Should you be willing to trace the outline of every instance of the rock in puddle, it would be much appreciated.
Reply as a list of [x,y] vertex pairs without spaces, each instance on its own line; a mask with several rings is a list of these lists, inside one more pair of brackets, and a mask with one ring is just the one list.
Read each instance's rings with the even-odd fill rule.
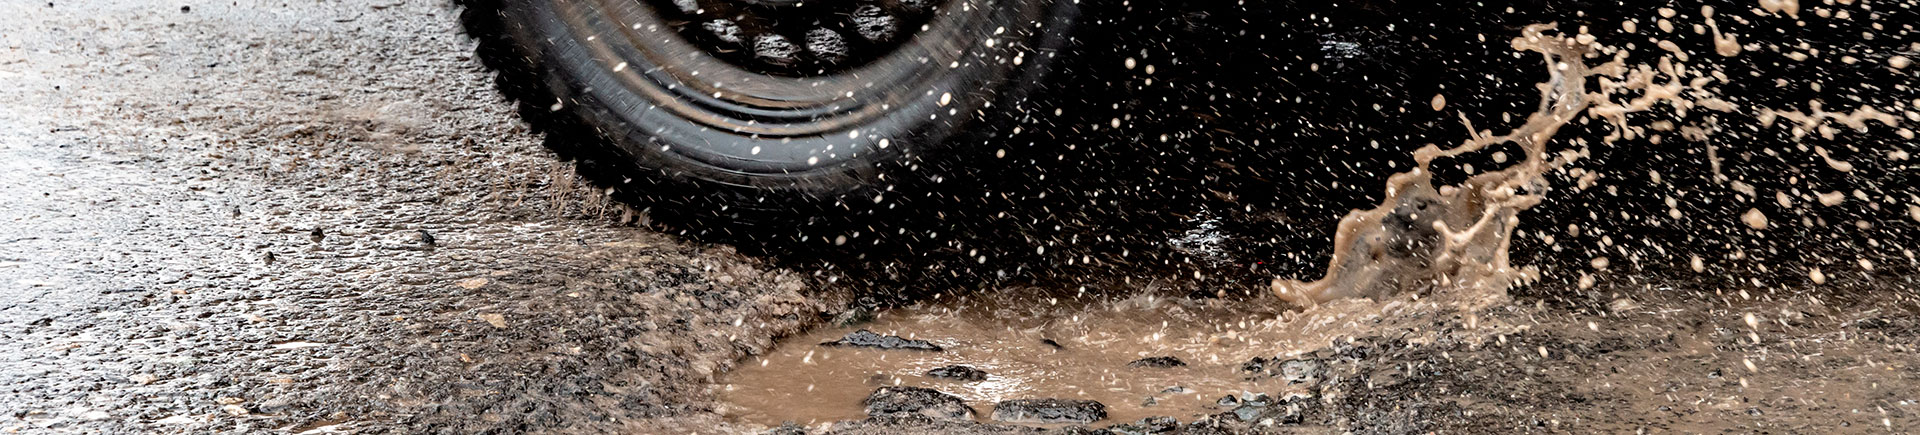
[[1158,356],[1138,359],[1129,363],[1127,367],[1140,368],[1164,368],[1180,367],[1188,365],[1184,361],[1172,356]]
[[872,417],[893,417],[917,415],[940,420],[971,420],[976,412],[958,397],[928,388],[890,386],[879,388],[863,401],[866,413]]
[[[1281,400],[1275,400],[1264,394],[1256,394],[1234,402],[1231,411],[1218,415],[1223,419],[1230,418],[1245,422],[1258,422],[1262,424],[1280,424],[1289,425],[1302,423],[1305,419],[1318,405],[1317,399],[1309,395],[1292,394]],[[1233,397],[1228,396],[1221,399],[1222,406],[1230,406],[1227,401]]]
[[1169,433],[1179,429],[1180,423],[1176,418],[1164,416],[1158,416],[1144,418],[1136,422],[1116,425],[1107,429],[1109,432],[1126,435],[1139,435]]
[[983,381],[987,379],[987,372],[964,365],[950,365],[933,369],[926,372],[926,376],[972,382]]
[[1089,400],[1055,399],[1016,399],[996,403],[991,416],[994,420],[1011,423],[1034,424],[1065,423],[1088,423],[1104,419],[1107,415],[1106,406],[1100,402]]
[[1278,358],[1270,359],[1257,357],[1241,365],[1241,370],[1252,373],[1256,376],[1281,377],[1286,380],[1288,384],[1313,384],[1318,382],[1325,370],[1324,364],[1318,360],[1306,358],[1282,360]]
[[1261,412],[1263,412],[1265,407],[1261,407],[1250,405],[1243,405],[1235,409],[1231,412],[1241,421],[1251,421],[1259,416]]
[[845,347],[859,347],[891,350],[895,349],[933,351],[944,351],[941,347],[925,340],[915,340],[889,335],[881,335],[864,329],[850,333],[836,341],[820,343],[824,346]]
[[1256,374],[1265,373],[1268,365],[1275,361],[1264,357],[1254,357],[1240,366],[1241,371]]
[[[1272,402],[1269,396],[1265,394],[1251,393],[1244,393],[1237,401],[1238,406],[1230,412],[1241,421],[1251,421],[1261,415]],[[1221,404],[1226,405],[1226,398],[1222,398]]]
[[1319,361],[1308,359],[1296,359],[1281,362],[1279,366],[1279,375],[1290,384],[1298,384],[1303,383],[1308,384],[1317,383],[1324,371],[1324,367]]

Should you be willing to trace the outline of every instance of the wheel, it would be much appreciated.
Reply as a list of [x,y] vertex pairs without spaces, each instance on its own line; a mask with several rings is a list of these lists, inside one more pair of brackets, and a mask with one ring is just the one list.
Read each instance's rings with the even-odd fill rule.
[[845,216],[886,203],[888,191],[934,177],[953,162],[946,143],[998,107],[1016,107],[1027,86],[1038,83],[1053,52],[1063,43],[1074,9],[1067,0],[468,0],[461,16],[484,64],[498,71],[497,84],[558,153],[579,163],[583,173],[664,216],[718,215],[739,221],[784,221]]

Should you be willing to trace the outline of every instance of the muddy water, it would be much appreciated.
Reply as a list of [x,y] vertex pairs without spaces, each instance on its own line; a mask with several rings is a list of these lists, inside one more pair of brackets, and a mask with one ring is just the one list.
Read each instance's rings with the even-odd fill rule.
[[[1675,67],[1670,57],[1659,57],[1657,70],[1642,64],[1636,69],[1625,66],[1629,52],[1601,45],[1591,36],[1558,34],[1551,23],[1529,26],[1511,42],[1513,49],[1539,55],[1550,78],[1538,85],[1541,95],[1537,108],[1523,123],[1500,135],[1475,128],[1472,119],[1460,115],[1471,136],[1450,148],[1429,145],[1414,152],[1415,168],[1389,177],[1384,202],[1370,210],[1356,210],[1343,218],[1336,233],[1334,254],[1325,278],[1311,282],[1277,279],[1271,284],[1275,296],[1304,306],[1342,298],[1382,298],[1410,291],[1425,293],[1457,293],[1468,301],[1500,300],[1509,285],[1538,278],[1535,270],[1513,266],[1507,257],[1513,233],[1520,222],[1519,213],[1542,202],[1548,184],[1546,175],[1586,156],[1584,148],[1551,153],[1548,144],[1562,127],[1587,115],[1613,120],[1624,135],[1639,131],[1625,122],[1625,114],[1645,111],[1662,102],[1671,102],[1683,112],[1691,104],[1723,108],[1729,105],[1709,94],[1682,99],[1682,91],[1699,91],[1700,81],[1684,86],[1685,67]],[[1458,185],[1435,185],[1433,166],[1437,160],[1483,152],[1499,153],[1492,160],[1503,163],[1509,157],[1495,148],[1519,150],[1519,161],[1500,170],[1474,175]],[[1592,66],[1589,59],[1611,54],[1611,59]],[[1435,96],[1433,109],[1444,109],[1444,97]],[[1661,73],[1673,81],[1667,84],[1653,81]],[[1589,90],[1592,78],[1599,78],[1599,90]],[[1614,96],[1626,97],[1625,102],[1607,100]]]
[[[1229,410],[1215,405],[1221,397],[1253,392],[1279,397],[1293,391],[1284,379],[1249,375],[1240,365],[1254,358],[1286,357],[1324,347],[1330,339],[1367,328],[1392,309],[1360,301],[1344,301],[1303,313],[1293,312],[1267,298],[1263,304],[1139,296],[1117,300],[1034,299],[1015,290],[1002,294],[974,296],[971,300],[939,302],[881,312],[869,323],[823,328],[783,340],[771,353],[743,361],[740,368],[722,376],[714,390],[730,419],[771,426],[789,422],[813,425],[866,417],[861,402],[878,387],[899,385],[932,388],[964,399],[984,422],[997,401],[1028,398],[1091,399],[1107,406],[1108,418],[1094,425],[1130,422],[1153,416],[1171,416],[1185,420]],[[933,342],[946,350],[938,352],[819,346],[859,329]],[[987,372],[985,381],[967,382],[926,376],[928,370],[958,363]],[[1134,360],[1164,356],[1176,357],[1187,365],[1168,368],[1128,367]]]
[[[1763,128],[1784,120],[1796,140],[1813,133],[1829,139],[1838,131],[1828,123],[1865,131],[1871,123],[1898,128],[1901,120],[1891,112],[1864,105],[1849,112],[1826,112],[1818,99],[1809,103],[1809,113],[1738,104],[1718,96],[1713,87],[1735,81],[1706,56],[1737,57],[1754,49],[1718,27],[1712,8],[1701,8],[1700,36],[1712,29],[1710,51],[1690,55],[1668,40],[1655,39],[1651,49],[1607,45],[1581,27],[1530,26],[1510,42],[1514,50],[1539,58],[1548,78],[1539,85],[1539,105],[1502,133],[1480,129],[1466,114],[1460,117],[1470,134],[1448,146],[1430,145],[1414,152],[1415,167],[1389,178],[1381,205],[1349,214],[1336,231],[1334,256],[1324,278],[1313,281],[1273,280],[1273,298],[1235,303],[1140,297],[1119,300],[995,299],[927,304],[884,313],[869,324],[823,329],[788,339],[768,355],[747,361],[715,387],[732,419],[770,425],[790,422],[813,424],[865,417],[860,402],[877,387],[894,385],[932,388],[964,398],[983,417],[1000,400],[1028,398],[1092,399],[1108,406],[1110,424],[1153,416],[1172,416],[1183,420],[1224,411],[1217,399],[1252,391],[1284,396],[1289,388],[1281,379],[1249,379],[1238,367],[1253,357],[1283,357],[1313,351],[1338,336],[1375,334],[1411,325],[1407,320],[1449,312],[1471,313],[1505,300],[1508,287],[1539,279],[1538,271],[1509,262],[1509,248],[1525,211],[1541,203],[1556,181],[1575,190],[1593,187],[1600,173],[1573,165],[1590,155],[1589,146],[1660,144],[1662,132],[1679,131],[1681,138],[1702,144],[1715,183],[1726,190],[1754,197],[1753,186],[1723,173],[1716,147],[1704,138],[1724,129],[1715,116],[1688,117],[1689,111],[1752,117]],[[857,329],[933,341],[949,350],[935,353],[818,347]],[[1447,185],[1435,181],[1436,166],[1461,156],[1485,156],[1506,166]],[[926,377],[927,370],[957,363],[988,371],[985,381],[963,382]],[[1583,121],[1606,125],[1605,137],[1554,138],[1564,126]],[[1782,224],[1755,207],[1729,220],[1757,231]],[[1853,164],[1817,146],[1810,151],[1833,172],[1852,173]],[[1133,368],[1131,360],[1172,356],[1188,363],[1178,368]],[[1775,2],[1766,10],[1794,14],[1794,2]],[[1595,285],[1595,278],[1583,271],[1577,284],[1582,291]],[[1606,269],[1612,260],[1602,255],[1590,261],[1595,271]],[[1838,191],[1820,197],[1830,207],[1845,200]],[[1826,274],[1816,267],[1808,273],[1815,285],[1827,282]],[[1632,310],[1632,300],[1622,298],[1613,305],[1616,312]],[[1432,110],[1446,110],[1446,95],[1432,97]],[[1705,269],[1697,254],[1688,258],[1695,273]],[[1905,69],[1908,59],[1888,60],[1891,69]],[[1307,307],[1291,313],[1287,305]]]

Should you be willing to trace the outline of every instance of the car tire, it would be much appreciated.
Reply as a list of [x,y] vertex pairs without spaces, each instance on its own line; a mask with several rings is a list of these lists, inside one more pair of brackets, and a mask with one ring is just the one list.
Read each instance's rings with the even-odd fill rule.
[[789,224],[798,221],[842,221],[889,206],[888,195],[903,195],[964,165],[951,145],[959,135],[990,128],[991,111],[1018,106],[1029,88],[1040,81],[1056,51],[1063,47],[1076,10],[1072,0],[950,0],[931,9],[919,31],[902,37],[895,47],[837,71],[780,71],[732,62],[685,34],[687,20],[644,0],[465,0],[461,19],[478,46],[479,60],[498,73],[496,84],[559,156],[577,162],[581,173],[656,217],[698,220],[715,217],[739,224]]

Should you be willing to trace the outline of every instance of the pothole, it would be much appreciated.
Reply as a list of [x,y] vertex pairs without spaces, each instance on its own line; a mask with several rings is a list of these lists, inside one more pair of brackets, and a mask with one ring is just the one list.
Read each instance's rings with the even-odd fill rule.
[[[1228,413],[1244,419],[1287,419],[1290,403],[1296,409],[1319,397],[1318,361],[1302,356],[1345,337],[1373,335],[1388,328],[1403,328],[1441,311],[1439,303],[1402,301],[1379,304],[1363,300],[1338,301],[1297,312],[1269,297],[1247,300],[1170,298],[1143,294],[1119,299],[1035,297],[1011,290],[942,302],[930,302],[876,313],[869,321],[828,325],[783,340],[767,354],[743,361],[739,368],[720,376],[714,392],[729,420],[770,427],[790,423],[809,427],[865,418],[889,409],[869,409],[870,397],[929,389],[959,399],[967,411],[933,398],[912,397],[906,411],[946,419],[1056,427],[1077,424],[1104,426],[1154,419],[1188,421]],[[1089,419],[1085,401],[1098,402],[1099,415]],[[1052,411],[1058,418],[1032,418]]]
[[[981,295],[955,301],[925,303],[881,313],[866,322],[831,325],[783,341],[768,354],[745,361],[715,386],[722,413],[739,422],[772,426],[790,423],[810,426],[891,415],[1048,426],[1150,424],[1212,418],[1295,423],[1328,392],[1316,359],[1300,356],[1336,344],[1337,337],[1383,337],[1413,345],[1431,342],[1441,329],[1484,330],[1506,346],[1508,333],[1531,326],[1481,321],[1478,312],[1507,302],[1507,289],[1539,280],[1541,271],[1507,261],[1521,213],[1543,202],[1559,182],[1575,192],[1598,186],[1600,173],[1574,164],[1591,156],[1593,147],[1640,138],[1659,145],[1661,133],[1679,128],[1683,137],[1702,142],[1716,182],[1749,197],[1757,197],[1754,186],[1725,177],[1707,132],[1721,129],[1718,116],[1755,112],[1762,127],[1784,118],[1798,124],[1796,138],[1833,121],[1863,131],[1871,120],[1895,128],[1898,117],[1868,105],[1847,113],[1824,111],[1818,101],[1809,103],[1811,114],[1737,105],[1722,98],[1712,84],[1732,80],[1721,71],[1687,66],[1689,55],[1663,40],[1650,63],[1638,61],[1632,45],[1607,46],[1583,26],[1562,33],[1549,23],[1525,27],[1511,47],[1540,59],[1546,74],[1534,112],[1518,118],[1500,115],[1507,132],[1477,128],[1471,115],[1459,114],[1469,136],[1448,146],[1428,145],[1414,152],[1415,167],[1391,176],[1381,205],[1351,213],[1341,221],[1327,275],[1313,282],[1273,279],[1270,295],[1249,300],[1167,298],[1145,295],[1122,298]],[[1213,224],[1201,220],[1200,230],[1175,248],[1203,253],[1218,247],[1203,235]],[[1598,123],[1607,136],[1553,139],[1563,126]],[[1469,175],[1455,185],[1434,182],[1440,159]],[[1754,232],[1772,227],[1763,211],[1750,207],[1741,219]],[[1453,160],[1465,156],[1512,163],[1487,172]],[[1832,170],[1851,173],[1853,166],[1817,147],[1812,150]],[[1583,270],[1575,282],[1581,292],[1599,286],[1597,275]],[[1632,300],[1618,297],[1610,308],[1615,314],[1635,310]],[[1488,333],[1450,335],[1449,340],[1478,344]],[[1540,362],[1556,358],[1547,344],[1530,348]],[[1613,258],[1602,254],[1588,262],[1595,272],[1607,269]],[[1815,285],[1825,284],[1828,276],[1817,267],[1807,273]],[[1740,360],[1747,373],[1760,373],[1761,367],[1746,356]],[[1443,112],[1447,98],[1436,94],[1430,107]],[[1629,122],[1629,115],[1660,118],[1652,123]],[[1551,234],[1534,234],[1559,252]],[[1788,208],[1793,202],[1782,192],[1777,202]],[[1641,254],[1615,250],[1636,263]],[[1704,265],[1694,256],[1692,269],[1704,273]],[[1760,323],[1748,316],[1747,328],[1760,329]],[[1602,354],[1578,344],[1574,351]],[[1600,331],[1599,323],[1588,321],[1587,330]],[[1709,115],[1688,119],[1688,110]]]

